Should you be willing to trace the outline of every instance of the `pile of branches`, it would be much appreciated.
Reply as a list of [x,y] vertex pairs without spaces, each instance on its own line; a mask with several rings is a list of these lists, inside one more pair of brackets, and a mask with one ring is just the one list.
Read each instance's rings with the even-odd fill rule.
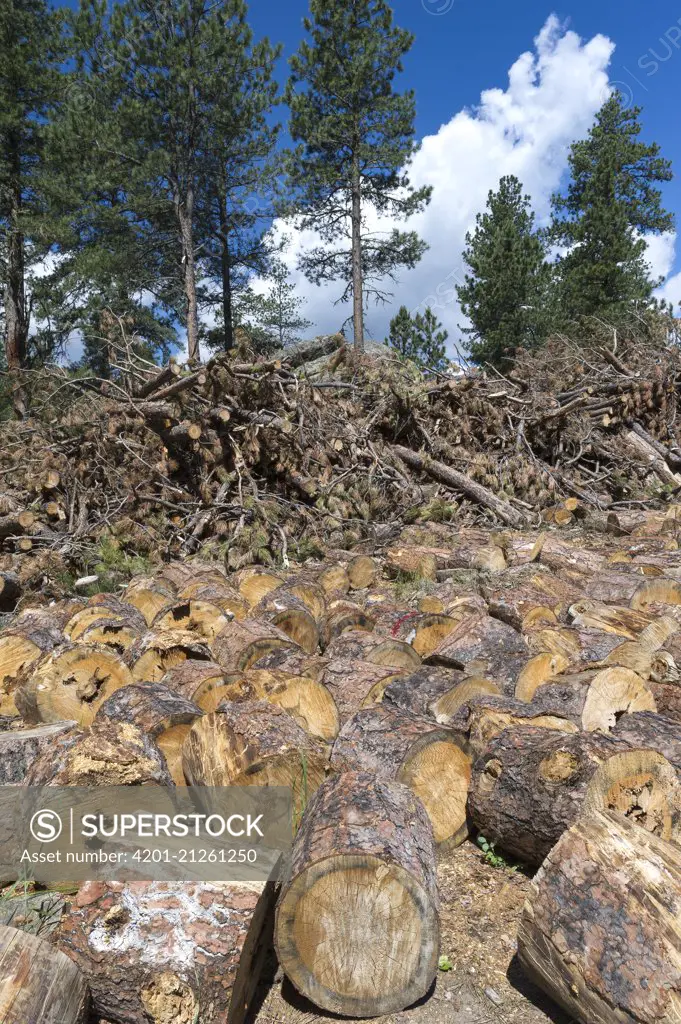
[[377,344],[359,359],[340,335],[316,338],[268,359],[222,354],[197,367],[155,367],[131,356],[105,381],[53,368],[30,374],[26,384],[33,397],[32,418],[4,424],[0,458],[0,572],[17,576],[19,587],[39,586],[48,596],[76,578],[131,559],[154,562],[199,553],[223,559],[231,571],[250,563],[279,564],[321,554],[326,550],[387,541],[407,522],[434,520],[517,528],[545,521],[568,522],[579,515],[598,523],[629,510],[655,506],[681,489],[681,441],[677,411],[681,365],[676,345],[633,341],[605,344],[588,353],[560,338],[535,355],[524,354],[505,377],[491,369],[426,375]]

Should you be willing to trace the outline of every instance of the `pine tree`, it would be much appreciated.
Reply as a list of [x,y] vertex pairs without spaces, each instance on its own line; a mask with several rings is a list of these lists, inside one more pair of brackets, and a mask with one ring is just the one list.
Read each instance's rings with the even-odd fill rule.
[[[29,356],[28,347],[32,311],[30,297],[27,293],[27,279],[32,264],[37,264],[48,250],[31,231],[31,224],[44,209],[46,201],[46,171],[44,161],[46,117],[61,96],[60,63],[65,57],[61,17],[50,10],[44,0],[4,0],[0,5],[0,277],[3,289],[4,344],[6,365],[11,374],[27,366]],[[14,395],[15,412],[22,417],[26,411],[26,395],[17,383]]]
[[645,258],[646,244],[641,234],[673,231],[673,217],[663,209],[658,184],[672,179],[671,164],[661,157],[659,145],[640,142],[640,108],[627,109],[620,94],[615,92],[602,107],[587,138],[572,144],[569,160],[571,179],[565,193],[553,197],[554,220],[551,233],[554,241],[569,250],[558,262],[562,315],[567,321],[581,315],[615,320],[635,305],[649,303],[658,282],[652,280]]
[[[90,118],[94,154],[113,174],[119,193],[126,198],[120,211],[127,224],[133,223],[161,275],[158,292],[165,305],[181,298],[179,313],[186,327],[189,359],[199,358],[201,275],[213,274],[217,232],[224,234],[230,206],[239,190],[257,191],[258,180],[253,153],[253,132],[258,130],[273,99],[273,88],[267,83],[277,51],[265,40],[253,48],[244,0],[127,0],[115,7],[106,26],[104,0],[85,0],[79,23],[79,33],[90,41],[85,67],[89,88],[95,97],[96,119]],[[244,161],[249,162],[251,181],[240,172]]]
[[397,352],[401,358],[413,361],[423,369],[442,370],[446,367],[446,343],[449,333],[442,326],[430,307],[426,308],[423,314],[417,313],[413,318],[404,304],[390,323],[390,330],[387,344]]
[[288,282],[288,268],[280,261],[275,261],[268,276],[272,283],[268,293],[261,297],[257,318],[262,327],[273,334],[280,348],[293,344],[300,340],[300,333],[312,326],[312,322],[303,317],[300,312],[305,302],[297,293],[296,286]]
[[489,192],[486,210],[477,215],[475,232],[467,232],[463,259],[470,272],[465,275],[465,284],[456,287],[462,311],[469,319],[472,326],[460,328],[469,337],[468,348],[475,360],[501,367],[511,362],[516,349],[536,347],[544,340],[550,324],[550,301],[551,269],[546,260],[546,242],[535,229],[529,196],[523,195],[521,182],[514,175],[501,178],[498,190]]
[[286,96],[291,111],[290,134],[299,145],[288,164],[296,201],[288,208],[301,214],[301,227],[316,229],[326,246],[317,247],[301,259],[299,266],[313,283],[341,280],[346,283],[341,302],[352,296],[355,349],[362,351],[364,340],[364,300],[370,296],[385,302],[386,296],[377,283],[387,277],[394,281],[398,268],[412,268],[427,248],[414,232],[393,231],[387,234],[367,229],[367,211],[405,219],[425,207],[430,197],[430,188],[412,189],[404,169],[415,153],[414,132],[415,100],[412,92],[396,93],[393,82],[413,41],[413,35],[393,25],[391,9],[384,0],[310,0],[311,17],[303,22],[312,39],[304,41],[290,62],[292,70]]

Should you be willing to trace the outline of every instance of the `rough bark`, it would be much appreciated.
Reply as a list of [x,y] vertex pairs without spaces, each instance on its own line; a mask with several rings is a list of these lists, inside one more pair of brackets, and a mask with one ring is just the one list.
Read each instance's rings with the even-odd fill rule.
[[557,713],[549,713],[533,705],[507,697],[479,695],[473,697],[459,707],[456,713],[446,724],[466,737],[475,756],[483,754],[493,739],[505,730],[514,726],[527,725],[563,733],[575,733],[579,731],[575,723]]
[[341,723],[351,717],[363,706],[379,702],[387,685],[402,673],[389,666],[377,665],[369,662],[346,659],[337,659],[326,664],[321,680],[331,694],[337,706]]
[[19,785],[23,782],[32,764],[45,752],[50,752],[56,739],[76,728],[76,722],[62,722],[29,729],[5,732],[0,732],[0,785]]
[[439,929],[434,847],[430,822],[419,800],[402,784],[353,771],[328,780],[310,801],[294,844],[290,880],[284,887],[277,906],[275,940],[279,961],[298,991],[324,1010],[354,1017],[378,1016],[402,1010],[426,994],[435,976],[439,949]]
[[217,605],[209,601],[196,598],[179,600],[160,610],[152,624],[154,630],[163,631],[177,629],[189,632],[204,638],[208,643],[212,642],[232,618],[231,613],[226,613]]
[[645,748],[637,748],[621,737],[598,733],[565,734],[525,726],[507,729],[492,741],[483,755],[475,762],[469,794],[469,812],[474,823],[486,837],[528,865],[539,865],[564,832],[586,811],[609,809],[625,814],[641,826],[667,839],[678,832],[676,804],[680,790],[674,769],[660,754]]
[[206,715],[195,722],[183,746],[182,757],[184,775],[191,786],[259,785],[290,786],[292,790],[294,810],[301,808],[325,778],[328,770],[328,759],[324,749],[305,732],[284,709],[262,700],[242,703],[222,703],[217,711]]
[[622,668],[608,668],[598,671],[588,671],[571,675],[561,675],[539,687],[532,698],[531,707],[546,714],[559,715],[572,721],[581,729],[588,731],[598,730],[609,731],[613,729],[620,715],[635,711],[657,711],[654,696],[639,675],[631,670]]
[[339,772],[351,770],[367,772],[382,778],[394,779],[407,785],[421,800],[429,816],[436,842],[457,845],[467,837],[466,803],[471,771],[471,761],[467,743],[454,733],[427,720],[385,704],[361,710],[342,727],[331,752],[331,765]]
[[632,746],[657,751],[681,773],[681,733],[678,722],[650,711],[643,711],[622,715],[613,730],[613,735],[624,740]]
[[105,722],[129,723],[154,740],[165,758],[171,776],[176,785],[184,785],[181,758],[182,745],[194,721],[203,714],[202,709],[192,702],[176,694],[162,683],[148,683],[123,687],[118,690],[101,705],[95,717],[94,724],[96,728]]
[[347,630],[333,640],[325,649],[325,657],[331,660],[346,658],[365,661],[398,669],[417,669],[420,665],[420,658],[412,646],[403,642],[361,630]]
[[24,786],[125,786],[149,785],[174,786],[165,759],[152,739],[130,723],[103,721],[86,733],[76,729],[60,737],[33,762],[25,776]]
[[616,813],[596,812],[583,817],[559,840],[532,882],[518,936],[519,959],[526,973],[579,1024],[667,1024],[681,1016],[681,851],[677,845],[660,840]]
[[18,618],[11,626],[4,629],[0,635],[0,714],[11,716],[19,714],[14,696],[18,687],[26,680],[43,657],[64,642],[64,638],[60,622],[53,616],[39,611]]
[[278,648],[284,648],[292,650],[300,650],[287,634],[268,623],[264,623],[254,618],[250,618],[238,621],[229,622],[215,639],[212,645],[213,658],[226,671],[231,672],[244,671],[253,666],[255,662],[269,652]]
[[71,959],[42,939],[14,928],[0,925],[0,1020],[5,1024],[83,1024],[90,1005],[87,980]]
[[435,649],[429,657],[430,663],[465,670],[468,675],[483,676],[496,682],[502,691],[510,696],[514,693],[518,677],[528,660],[529,648],[523,637],[507,624],[491,617],[471,615],[464,618]]
[[547,569],[537,565],[527,567],[513,568],[501,574],[496,575],[493,583],[482,587],[482,592],[488,604],[490,615],[505,622],[521,633],[536,629],[539,623],[550,625],[557,622],[566,622],[569,607],[582,596],[577,588],[557,577]]
[[274,883],[178,882],[87,882],[80,888],[60,926],[55,940],[88,979],[95,1012],[113,1024],[196,1024],[242,1024],[258,981],[267,945],[266,936],[275,898]]
[[133,643],[125,653],[125,660],[134,682],[159,682],[168,670],[187,660],[211,661],[211,653],[205,639],[193,633],[178,629],[169,629],[161,631],[149,631]]
[[169,669],[160,681],[170,690],[187,700],[196,704],[204,711],[214,710],[217,705],[207,706],[215,701],[213,694],[225,684],[227,678],[221,667],[216,662],[187,660]]

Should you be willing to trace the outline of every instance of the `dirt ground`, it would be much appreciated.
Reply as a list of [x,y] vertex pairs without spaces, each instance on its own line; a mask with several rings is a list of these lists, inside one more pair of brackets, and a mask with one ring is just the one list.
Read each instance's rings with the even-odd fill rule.
[[[441,855],[438,872],[441,907],[441,952],[453,963],[450,971],[439,971],[434,987],[424,1000],[405,1011],[380,1018],[383,1024],[554,1024],[570,1024],[570,1019],[525,978],[515,956],[517,929],[530,878],[521,871],[487,865],[480,850],[469,841],[461,847]],[[277,975],[261,986],[254,1024],[304,1024],[335,1019],[301,998],[286,980]]]

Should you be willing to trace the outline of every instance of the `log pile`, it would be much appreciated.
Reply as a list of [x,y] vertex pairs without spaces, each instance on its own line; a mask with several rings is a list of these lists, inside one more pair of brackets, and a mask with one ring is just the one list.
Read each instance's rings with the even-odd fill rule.
[[[369,1017],[396,1012],[427,995],[438,967],[439,925],[435,865],[476,830],[529,868],[542,865],[522,922],[520,953],[528,972],[582,1024],[675,1020],[681,983],[678,953],[677,851],[681,825],[681,508],[669,501],[663,509],[622,514],[617,529],[565,531],[554,524],[503,530],[438,522],[411,523],[360,551],[326,544],[324,555],[273,565],[233,566],[193,555],[164,562],[118,589],[20,608],[0,631],[0,736],[13,765],[8,785],[283,785],[292,788],[296,828],[290,873],[281,887],[137,882],[83,885],[63,918],[54,942],[77,967],[72,993],[89,992],[96,1014],[111,1024],[201,1020],[241,1024],[249,1009],[269,928],[285,975],[302,994],[326,1012]],[[652,1001],[625,986],[620,992],[601,964],[611,949],[624,974],[645,950],[633,976]],[[0,957],[0,988],[16,975],[14,960]],[[65,1003],[53,1012],[77,1023],[79,1010]]]
[[[607,348],[595,351],[589,361],[551,349],[522,359],[508,378],[478,370],[456,375],[423,375],[411,364],[401,363],[379,345],[358,362],[339,336],[319,338],[264,361],[219,355],[200,368],[184,372],[176,363],[161,371],[133,362],[115,370],[112,380],[74,379],[58,369],[27,374],[26,387],[33,395],[31,419],[4,425],[0,461],[0,613],[11,611],[27,590],[58,598],[77,580],[84,589],[90,577],[124,576],[167,560],[196,554],[224,559],[231,571],[256,562],[275,569],[293,559],[393,538],[407,522],[448,522],[519,529],[542,521],[565,528],[585,524],[630,533],[642,508],[661,507],[681,486],[681,437],[675,409],[680,368],[677,347],[624,341],[615,358]],[[402,552],[395,546],[389,559],[390,572],[432,577],[441,569],[436,552]],[[290,594],[287,608],[271,609],[271,618],[296,616],[313,645],[315,632]],[[151,595],[141,582],[139,605],[149,615],[164,602],[162,588]],[[193,594],[180,621],[201,614],[207,595]],[[493,569],[499,557],[494,544],[476,556]]]

